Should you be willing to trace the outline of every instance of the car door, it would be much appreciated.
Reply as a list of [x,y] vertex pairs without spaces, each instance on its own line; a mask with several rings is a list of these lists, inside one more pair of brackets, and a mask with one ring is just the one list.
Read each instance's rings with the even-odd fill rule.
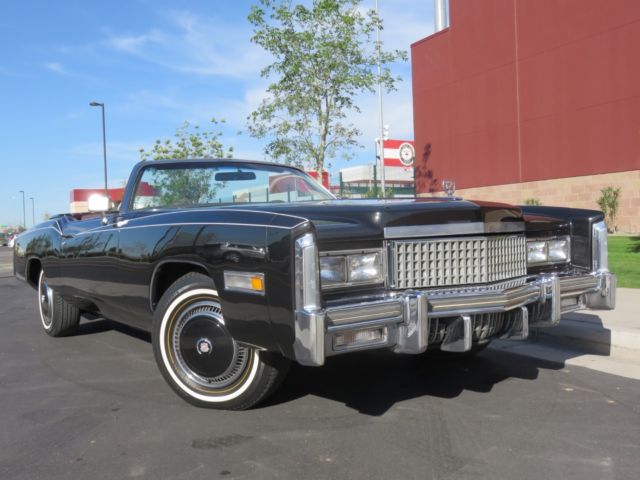
[[118,294],[118,289],[115,258],[117,254],[119,239],[119,232],[117,228],[117,214],[113,214],[70,223],[62,233],[62,240],[60,250],[60,274],[63,286],[60,293],[87,299],[96,304],[103,311],[106,299]]

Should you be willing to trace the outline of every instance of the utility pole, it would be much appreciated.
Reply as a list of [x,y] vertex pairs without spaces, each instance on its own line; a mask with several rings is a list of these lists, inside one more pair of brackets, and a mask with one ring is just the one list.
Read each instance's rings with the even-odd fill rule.
[[104,103],[94,101],[90,102],[90,106],[94,107],[98,106],[101,107],[102,118],[103,148],[104,172],[104,183],[105,195],[108,199],[107,171],[107,165],[106,142],[106,137],[105,114],[105,107]]
[[375,0],[375,7],[376,15],[378,18],[378,22],[376,26],[377,65],[378,93],[379,115],[379,143],[379,147],[378,149],[381,167],[380,172],[382,194],[382,198],[385,198],[386,193],[385,178],[384,155],[384,137],[383,110],[382,87],[381,50],[379,18],[378,0]]
[[32,226],[35,226],[35,204],[34,197],[29,197],[31,201],[32,205]]
[[23,218],[23,227],[26,231],[26,220],[25,201],[25,193],[22,189],[18,192],[22,194]]

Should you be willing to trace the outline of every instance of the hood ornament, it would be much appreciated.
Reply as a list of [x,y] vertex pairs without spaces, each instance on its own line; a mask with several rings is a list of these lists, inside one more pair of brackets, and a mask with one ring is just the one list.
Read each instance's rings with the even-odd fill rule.
[[443,189],[445,193],[446,193],[448,197],[452,197],[454,194],[456,189],[455,187],[455,183],[453,180],[449,179],[443,179],[442,184]]

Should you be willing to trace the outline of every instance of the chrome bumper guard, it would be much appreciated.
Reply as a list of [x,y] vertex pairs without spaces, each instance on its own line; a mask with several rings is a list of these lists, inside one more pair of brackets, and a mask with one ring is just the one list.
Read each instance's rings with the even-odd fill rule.
[[[470,351],[473,342],[472,315],[510,312],[510,323],[498,334],[499,338],[527,339],[530,327],[546,327],[558,325],[562,313],[583,308],[602,309],[614,309],[616,276],[607,272],[561,276],[541,276],[522,280],[522,284],[514,286],[508,282],[475,290],[465,288],[442,291],[410,290],[390,293],[387,297],[353,303],[329,306],[324,309],[296,312],[296,336],[294,347],[296,360],[301,364],[319,366],[324,364],[325,357],[360,350],[388,348],[397,353],[418,354],[424,352],[429,344],[430,322],[448,319],[442,342],[433,348],[454,352]],[[360,339],[348,343],[345,338]]]

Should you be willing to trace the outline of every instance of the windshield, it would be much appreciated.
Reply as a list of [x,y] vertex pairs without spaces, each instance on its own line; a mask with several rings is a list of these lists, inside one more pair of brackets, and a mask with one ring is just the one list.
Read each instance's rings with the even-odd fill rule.
[[186,160],[184,165],[177,164],[153,165],[145,167],[137,185],[132,207],[135,210],[150,208],[200,206],[219,204],[281,202],[299,202],[332,199],[332,195],[309,176],[297,170],[283,166],[253,163],[240,163],[190,164]]

